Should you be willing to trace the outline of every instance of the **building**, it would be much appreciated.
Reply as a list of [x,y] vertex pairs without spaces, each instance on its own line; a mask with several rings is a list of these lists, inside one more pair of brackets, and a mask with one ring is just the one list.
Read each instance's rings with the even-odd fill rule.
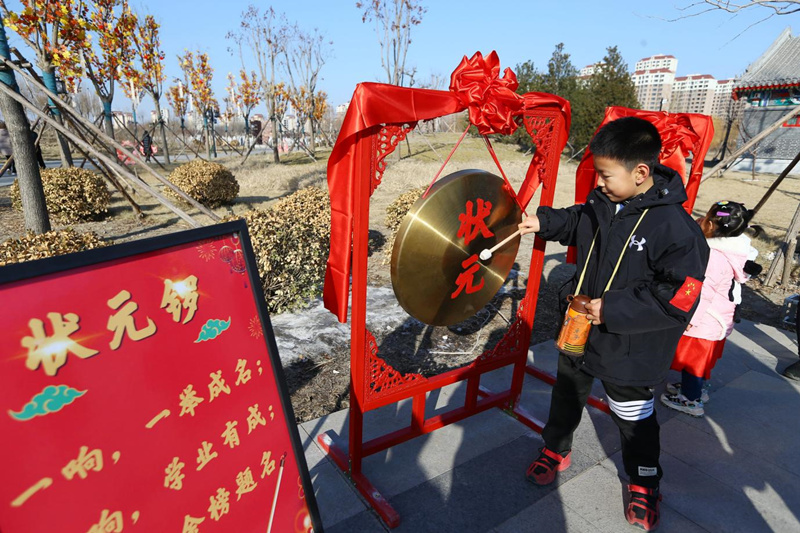
[[114,126],[117,128],[120,123],[126,127],[133,127],[134,123],[134,116],[131,112],[117,111],[112,111],[112,115],[115,117]]
[[579,78],[587,78],[593,75],[597,71],[601,69],[605,63],[599,62],[594,64],[588,65],[582,68],[579,72]]
[[[164,122],[168,122],[170,117],[170,113],[168,108],[160,107],[161,117]],[[158,121],[156,111],[151,109],[150,113],[150,117],[151,123],[155,123]]]
[[640,59],[635,65],[635,70],[640,71],[662,69],[666,69],[672,72],[677,72],[678,59],[671,55],[655,55],[653,56]]
[[349,107],[350,103],[349,101],[345,103],[337,106],[336,105],[335,112],[336,116],[343,116],[347,111]]
[[680,76],[675,78],[672,88],[672,98],[669,107],[670,112],[685,113],[698,113],[707,115],[711,115],[717,83],[716,79],[711,74],[694,74],[686,76]]
[[672,98],[672,94],[675,77],[675,71],[665,67],[664,68],[637,70],[633,73],[631,77],[637,92],[637,98],[642,109],[654,111],[666,110]]
[[637,92],[637,98],[642,109],[655,111],[666,110],[671,100],[672,88],[678,63],[678,59],[671,55],[655,55],[650,57],[643,58],[636,62],[634,72],[631,77]]
[[710,114],[715,117],[726,118],[731,118],[735,117],[737,109],[740,107],[739,102],[733,99],[733,89],[737,79],[728,79],[726,80],[717,80],[714,92]]
[[577,78],[579,84],[583,85],[587,84],[590,77],[596,72],[604,66],[604,63],[600,62],[594,64],[588,65],[579,70],[579,74]]
[[[739,146],[776,122],[791,109],[800,106],[800,36],[792,36],[791,28],[786,28],[758,59],[749,66],[743,76],[733,86],[733,99],[745,101],[738,142]],[[759,143],[755,151],[757,162],[752,159],[742,165],[742,169],[750,170],[751,165],[755,165],[756,171],[767,172],[781,172],[800,151],[800,121],[796,115]],[[800,173],[800,169],[796,167],[793,173]]]

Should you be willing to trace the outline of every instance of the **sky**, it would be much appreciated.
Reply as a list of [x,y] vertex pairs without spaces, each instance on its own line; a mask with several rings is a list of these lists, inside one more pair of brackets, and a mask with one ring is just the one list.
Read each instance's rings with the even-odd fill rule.
[[[701,73],[724,79],[739,75],[766,50],[783,29],[794,24],[793,35],[800,31],[800,15],[774,16],[747,29],[769,13],[762,8],[752,9],[735,16],[719,11],[682,19],[680,8],[691,4],[692,0],[657,1],[625,0],[522,1],[422,0],[427,9],[420,25],[414,27],[406,64],[407,68],[416,67],[418,82],[426,82],[435,74],[447,79],[464,55],[497,51],[503,69],[531,60],[538,69],[544,70],[556,44],[563,42],[577,69],[601,60],[607,47],[616,45],[632,71],[636,60],[656,54],[671,54],[678,58],[678,76]],[[236,30],[248,5],[254,3],[263,9],[270,6],[306,30],[319,29],[332,44],[329,57],[321,72],[318,88],[328,93],[330,104],[334,106],[348,102],[357,83],[364,81],[384,81],[378,40],[373,22],[363,23],[355,0],[275,0],[270,3],[233,0],[131,0],[132,7],[138,14],[151,13],[161,24],[162,46],[166,54],[166,71],[170,80],[181,75],[176,57],[187,49],[208,53],[213,69],[215,94],[221,102],[225,94],[227,72],[239,72],[241,65],[238,55],[229,53],[232,42],[225,37],[228,32]],[[113,108],[128,110],[129,105],[120,91]],[[143,101],[139,113],[141,117],[152,108],[150,102]],[[9,32],[11,44],[25,50],[19,39]],[[12,10],[19,2],[12,0],[7,3]],[[255,63],[250,61],[247,69],[255,69]],[[261,105],[255,112],[264,112]]]

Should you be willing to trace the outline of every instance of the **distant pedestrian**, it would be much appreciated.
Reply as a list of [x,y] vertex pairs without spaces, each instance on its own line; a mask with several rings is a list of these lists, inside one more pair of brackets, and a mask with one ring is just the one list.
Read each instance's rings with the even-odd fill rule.
[[[800,361],[797,361],[789,366],[783,371],[783,375],[788,378],[794,380],[800,380]],[[798,354],[800,357],[800,313],[798,309],[796,309],[796,314],[795,325],[798,344]]]
[[152,140],[149,133],[146,129],[142,137],[142,150],[145,157],[145,161],[149,162],[152,155],[153,155],[152,146]]
[[754,213],[739,202],[721,201],[714,203],[707,214],[698,221],[711,249],[698,307],[678,345],[671,368],[681,372],[682,378],[680,383],[668,384],[660,399],[663,405],[696,417],[704,417],[704,402],[708,402],[708,395],[703,387],[717,361],[722,356],[725,340],[733,330],[736,307],[737,284],[744,283],[752,276],[760,273],[761,267],[748,258],[754,257],[750,239],[744,233]]

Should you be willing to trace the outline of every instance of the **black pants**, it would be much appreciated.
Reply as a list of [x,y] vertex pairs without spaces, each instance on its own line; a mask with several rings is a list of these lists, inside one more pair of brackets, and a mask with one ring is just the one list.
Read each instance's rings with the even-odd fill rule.
[[[630,479],[631,483],[651,488],[658,486],[662,471],[659,461],[660,449],[659,434],[660,430],[655,411],[652,391],[646,386],[622,386],[603,381],[612,411],[611,415],[620,432],[624,468]],[[560,354],[558,364],[557,380],[553,389],[548,421],[542,433],[547,448],[560,453],[565,453],[572,448],[573,433],[579,424],[584,407],[589,396],[594,378],[581,369],[580,359]]]

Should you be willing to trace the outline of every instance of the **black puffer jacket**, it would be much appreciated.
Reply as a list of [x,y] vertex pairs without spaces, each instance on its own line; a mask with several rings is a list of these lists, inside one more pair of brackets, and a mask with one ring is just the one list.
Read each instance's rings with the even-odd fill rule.
[[[541,207],[536,211],[540,221],[540,237],[577,247],[577,270],[575,276],[561,291],[561,299],[574,292],[596,229],[597,239],[587,269],[581,292],[593,298],[601,296],[622,250],[626,251],[609,291],[605,294],[603,310],[604,324],[592,327],[583,361],[585,371],[603,380],[622,385],[647,386],[657,385],[665,379],[679,340],[699,301],[700,283],[703,279],[709,255],[709,248],[698,224],[686,213],[681,205],[687,198],[680,176],[671,169],[658,164],[654,176],[654,186],[631,201],[615,215],[616,206],[598,188],[589,193],[586,204],[560,209]],[[635,225],[646,207],[649,211],[631,237]]]

